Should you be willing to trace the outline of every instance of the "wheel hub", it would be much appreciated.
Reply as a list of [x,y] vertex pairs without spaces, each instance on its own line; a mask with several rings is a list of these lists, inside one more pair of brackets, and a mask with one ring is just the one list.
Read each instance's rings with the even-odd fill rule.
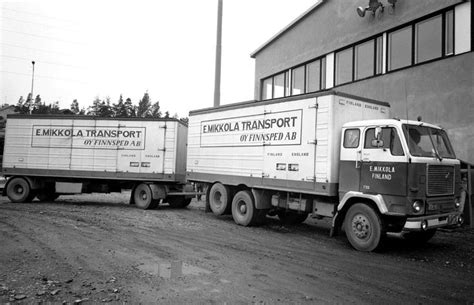
[[369,236],[371,230],[368,219],[365,216],[361,215],[357,215],[353,218],[352,223],[352,230],[353,232],[358,238],[363,239]]
[[240,212],[243,214],[245,214],[247,210],[247,208],[245,204],[243,203],[241,203],[239,207]]

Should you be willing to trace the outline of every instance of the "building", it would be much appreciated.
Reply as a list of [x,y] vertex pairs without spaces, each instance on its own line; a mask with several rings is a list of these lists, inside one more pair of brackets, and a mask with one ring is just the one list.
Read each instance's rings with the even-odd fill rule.
[[474,26],[472,21],[473,9],[471,1],[451,0],[356,0],[352,1],[336,0],[321,0],[251,54],[255,61],[255,100],[262,100],[302,94],[330,89],[360,96],[390,102],[393,116],[416,120],[419,115],[424,120],[444,127],[448,132],[458,158],[474,164],[474,85],[473,54]]

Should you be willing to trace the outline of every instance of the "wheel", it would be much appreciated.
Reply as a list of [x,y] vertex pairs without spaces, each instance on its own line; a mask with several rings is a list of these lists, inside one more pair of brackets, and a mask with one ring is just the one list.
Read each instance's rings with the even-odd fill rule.
[[438,229],[428,229],[430,230],[422,231],[414,231],[406,232],[402,234],[403,238],[411,243],[416,244],[423,244],[429,241],[435,234],[437,230]]
[[235,222],[240,225],[245,226],[251,226],[257,223],[260,216],[257,209],[255,208],[254,203],[253,197],[250,191],[246,190],[243,191],[239,191],[234,197],[232,201],[232,215]]
[[307,213],[300,213],[292,211],[281,210],[277,212],[277,214],[280,220],[283,224],[291,225],[300,224],[305,221],[308,215]]
[[8,198],[13,202],[18,203],[29,202],[34,198],[33,193],[30,186],[28,182],[23,178],[15,177],[17,178],[14,178],[8,183],[6,191]]
[[171,208],[184,208],[190,204],[192,200],[192,198],[187,198],[184,196],[171,196],[167,198],[166,199],[166,200],[169,204]]
[[137,186],[133,194],[134,198],[133,197],[136,206],[142,209],[152,209],[155,204],[152,197],[152,192],[148,184],[142,183]]
[[46,191],[40,191],[36,196],[40,202],[44,202],[53,201],[59,197],[59,194],[55,193],[56,192]]
[[344,222],[344,227],[347,238],[352,246],[359,251],[372,251],[379,247],[383,238],[384,234],[382,230],[382,223],[379,216],[372,208],[365,204],[357,203],[350,207],[346,215]]
[[231,207],[231,201],[230,203],[231,198],[229,188],[220,183],[215,183],[211,188],[209,194],[209,204],[211,209],[214,214],[219,216],[222,215],[229,214]]

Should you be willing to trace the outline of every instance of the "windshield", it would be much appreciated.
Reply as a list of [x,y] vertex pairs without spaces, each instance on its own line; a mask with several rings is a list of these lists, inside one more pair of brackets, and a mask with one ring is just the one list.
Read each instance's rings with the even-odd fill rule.
[[455,155],[450,143],[447,135],[444,130],[423,126],[411,125],[403,124],[403,130],[408,143],[409,150],[411,155],[416,156],[427,157],[450,158],[454,159]]

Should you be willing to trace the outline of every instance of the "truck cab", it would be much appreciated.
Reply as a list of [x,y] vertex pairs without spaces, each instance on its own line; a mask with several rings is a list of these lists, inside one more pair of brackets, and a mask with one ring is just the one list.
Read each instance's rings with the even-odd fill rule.
[[460,200],[460,161],[457,160],[446,133],[442,128],[424,122],[392,119],[351,122],[344,124],[342,129],[339,177],[339,203],[334,221],[335,226],[344,217],[344,229],[349,240],[356,249],[370,251],[378,246],[385,233],[390,232],[402,232],[405,238],[420,241],[426,241],[432,237],[438,228],[456,224],[462,221],[459,210]]

